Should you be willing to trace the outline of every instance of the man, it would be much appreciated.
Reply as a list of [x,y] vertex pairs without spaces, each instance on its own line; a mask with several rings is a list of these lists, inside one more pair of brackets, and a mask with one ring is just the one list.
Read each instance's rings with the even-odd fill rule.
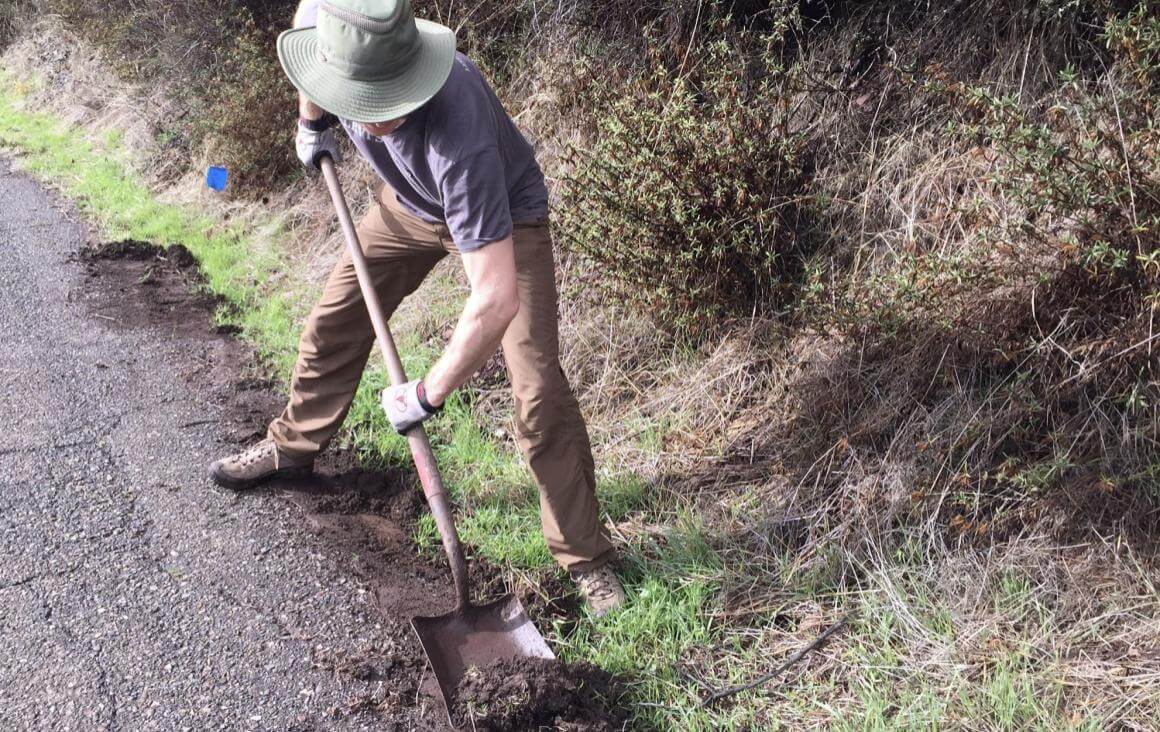
[[[462,262],[472,290],[444,353],[424,378],[385,390],[382,403],[400,435],[438,412],[446,397],[465,382],[502,345],[514,394],[517,440],[539,484],[543,533],[556,560],[569,571],[592,610],[600,615],[623,603],[625,593],[610,566],[612,546],[599,520],[592,456],[587,430],[559,363],[553,254],[547,221],[547,190],[533,152],[471,60],[456,52],[454,31],[413,17],[409,0],[301,0],[293,29],[278,38],[278,52],[285,72],[300,94],[297,152],[305,167],[315,172],[321,154],[339,159],[331,124],[340,123],[358,151],[383,180],[377,203],[357,227],[387,318],[444,255],[457,253]],[[223,486],[243,490],[273,476],[309,471],[316,455],[330,443],[347,414],[375,339],[349,255],[344,255],[333,271],[302,335],[287,408],[269,427],[267,439],[210,467],[213,478]]]

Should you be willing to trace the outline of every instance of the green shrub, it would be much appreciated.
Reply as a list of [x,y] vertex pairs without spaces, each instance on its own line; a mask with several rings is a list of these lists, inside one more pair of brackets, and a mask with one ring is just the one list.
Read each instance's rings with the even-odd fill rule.
[[[961,112],[952,130],[962,142],[992,151],[994,163],[984,183],[987,193],[970,202],[982,253],[1006,255],[980,257],[973,267],[994,288],[1015,287],[1025,300],[1025,312],[1035,318],[1024,325],[1049,333],[1066,350],[1077,352],[1121,376],[1134,377],[1127,365],[1146,366],[1149,321],[1160,302],[1160,133],[1157,127],[1157,93],[1160,89],[1160,19],[1149,14],[1142,2],[1134,13],[1108,22],[1104,37],[1116,60],[1111,72],[1089,81],[1069,68],[1061,71],[1059,92],[1032,106],[1021,105],[1015,95],[998,95],[985,88],[936,82],[930,87],[952,99]],[[1101,371],[1090,364],[1083,369],[1085,382],[1097,378]],[[1065,363],[1059,364],[1061,374],[1071,372]]]
[[585,283],[647,314],[667,330],[697,336],[722,319],[767,309],[783,300],[800,270],[804,137],[793,129],[793,114],[784,88],[793,72],[776,61],[776,44],[771,40],[755,65],[722,39],[704,47],[690,71],[670,70],[658,62],[650,74],[620,82],[605,74],[593,80],[586,94],[595,113],[591,147],[572,146],[566,157],[571,167],[561,194],[559,237],[587,263]]
[[155,123],[168,171],[181,171],[195,152],[207,147],[214,162],[230,168],[232,190],[244,192],[266,190],[281,177],[297,169],[292,152],[293,123],[296,112],[293,89],[281,73],[274,47],[275,35],[289,25],[294,6],[272,0],[192,0],[176,3],[159,0],[41,0],[41,7],[60,16],[65,25],[99,47],[121,77],[141,84],[162,85],[171,103]]
[[281,70],[274,47],[278,28],[260,29],[251,18],[247,18],[231,45],[200,84],[199,103],[202,108],[192,126],[193,139],[206,139],[212,159],[230,168],[232,186],[242,193],[269,191],[276,181],[300,168],[293,151],[297,105],[295,92]]
[[1144,16],[1143,5],[1135,16],[1110,22],[1105,39],[1119,52],[1119,73],[1089,83],[1069,69],[1061,72],[1062,90],[1038,109],[1024,110],[1014,95],[997,96],[982,88],[956,88],[967,119],[956,130],[981,144],[991,145],[1000,152],[997,168],[989,181],[1003,192],[1008,208],[983,218],[994,234],[1028,240],[1060,263],[1060,272],[1073,267],[1095,286],[1113,288],[1120,282],[1135,289],[1160,271],[1160,172],[1156,160],[1160,131],[1156,127],[1156,94],[1160,89],[1160,18]]

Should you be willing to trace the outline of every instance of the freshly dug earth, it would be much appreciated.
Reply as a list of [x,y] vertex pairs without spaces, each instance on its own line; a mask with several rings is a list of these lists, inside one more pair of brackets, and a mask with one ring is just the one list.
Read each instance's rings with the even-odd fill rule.
[[[248,500],[288,499],[298,510],[326,554],[361,580],[383,620],[378,642],[361,649],[315,649],[315,666],[366,684],[336,715],[350,720],[369,714],[379,719],[378,728],[396,730],[443,730],[448,728],[437,685],[408,620],[413,616],[450,612],[454,603],[451,579],[443,562],[433,563],[417,555],[409,538],[416,518],[425,509],[418,485],[408,470],[377,471],[364,469],[350,452],[333,450],[320,457],[313,477],[275,481],[238,495],[240,512]],[[147,242],[123,241],[94,246],[80,257],[88,278],[84,298],[91,312],[116,328],[150,328],[190,343],[190,367],[184,378],[206,401],[218,405],[226,420],[215,424],[223,455],[264,437],[268,422],[284,405],[284,397],[255,371],[251,350],[213,323],[213,313],[221,301],[205,292],[195,258],[181,245],[162,249]],[[512,730],[547,728],[582,730],[623,729],[623,719],[605,708],[616,698],[613,679],[599,668],[522,660],[473,670],[458,691],[475,729]],[[561,585],[544,587],[552,597],[523,598],[537,626],[573,607]],[[478,561],[471,566],[477,597],[498,595],[505,590]]]
[[147,242],[125,240],[99,244],[81,254],[79,258],[89,279],[85,294],[90,311],[113,327],[128,328],[163,328],[172,336],[196,338],[220,334],[212,324],[212,314],[220,301],[202,289],[203,280],[194,257],[184,246],[175,245],[162,249]]
[[514,659],[468,669],[456,690],[455,712],[466,728],[481,730],[513,730],[536,729],[613,731],[625,728],[625,719],[610,711],[619,693],[616,682],[610,674],[590,664],[565,664],[544,659]]

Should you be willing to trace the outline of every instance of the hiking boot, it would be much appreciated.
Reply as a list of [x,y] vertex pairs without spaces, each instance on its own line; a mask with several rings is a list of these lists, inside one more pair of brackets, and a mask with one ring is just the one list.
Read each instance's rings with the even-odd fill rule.
[[592,569],[583,571],[570,571],[570,576],[579,589],[586,603],[593,613],[598,618],[619,607],[625,602],[626,594],[610,563],[606,563]]
[[213,463],[210,468],[210,475],[216,483],[224,487],[236,490],[247,489],[275,476],[286,477],[299,477],[307,475],[312,471],[313,458],[293,458],[279,451],[272,440],[267,438],[237,454],[224,458]]

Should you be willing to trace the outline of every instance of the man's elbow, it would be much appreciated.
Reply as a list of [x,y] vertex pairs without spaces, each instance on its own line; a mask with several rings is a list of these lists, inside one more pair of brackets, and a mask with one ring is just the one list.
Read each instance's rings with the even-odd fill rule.
[[517,291],[513,284],[510,288],[506,287],[491,288],[486,291],[473,295],[477,311],[483,319],[506,329],[507,325],[515,318],[519,311],[520,305]]
[[505,330],[520,310],[519,294],[517,286],[518,277],[514,259],[514,243],[510,235],[504,239],[497,240],[478,250],[463,254],[464,266],[472,288],[471,298],[475,301],[475,309],[478,316]]
[[513,321],[520,310],[520,304],[517,290],[514,286],[506,288],[497,293],[493,301],[493,311],[505,327]]

